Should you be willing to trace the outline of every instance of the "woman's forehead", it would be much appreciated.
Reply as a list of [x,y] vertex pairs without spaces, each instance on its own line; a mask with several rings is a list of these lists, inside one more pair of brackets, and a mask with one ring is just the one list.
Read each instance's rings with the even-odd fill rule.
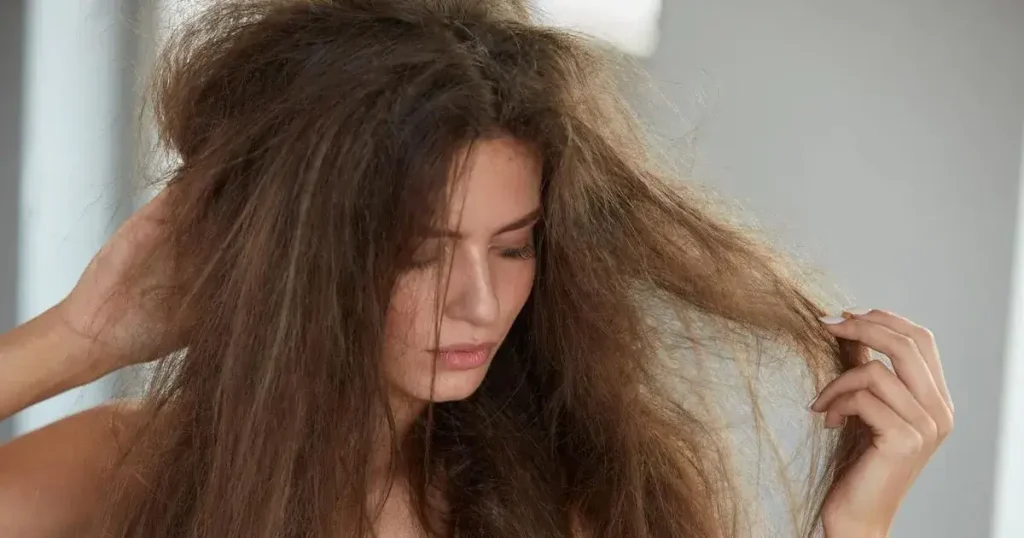
[[467,147],[457,159],[461,162],[452,178],[452,191],[446,225],[448,230],[466,235],[477,233],[499,233],[504,228],[518,224],[525,220],[536,220],[541,204],[541,187],[542,163],[538,152],[529,145],[516,139],[503,137],[476,141]]

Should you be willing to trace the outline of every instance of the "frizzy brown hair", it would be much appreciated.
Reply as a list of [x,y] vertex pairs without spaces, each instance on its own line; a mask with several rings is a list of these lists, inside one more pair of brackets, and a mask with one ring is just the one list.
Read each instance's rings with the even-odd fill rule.
[[[736,480],[718,428],[674,395],[659,356],[665,329],[648,314],[655,298],[676,314],[684,337],[701,346],[701,336],[685,329],[696,318],[721,322],[730,332],[783,343],[818,383],[854,362],[816,320],[824,311],[761,243],[707,210],[697,193],[673,181],[655,161],[618,85],[620,62],[581,36],[533,24],[521,2],[490,0],[297,0],[220,3],[186,25],[166,47],[156,78],[156,113],[163,141],[181,160],[169,184],[177,200],[169,245],[189,328],[187,353],[163,361],[142,407],[152,419],[130,446],[134,472],[125,474],[107,519],[107,535],[125,538],[364,536],[370,534],[375,508],[367,505],[370,458],[382,419],[394,429],[378,364],[391,288],[406,264],[410,242],[446,211],[449,172],[460,149],[475,140],[505,135],[531,143],[543,158],[543,221],[537,232],[538,268],[534,289],[479,391],[466,401],[438,404],[391,450],[413,481],[420,517],[432,535],[498,538],[585,536],[730,538],[743,532]],[[827,467],[807,499],[811,518],[860,437],[851,425],[827,451]],[[439,512],[431,501],[440,490],[447,508]]]

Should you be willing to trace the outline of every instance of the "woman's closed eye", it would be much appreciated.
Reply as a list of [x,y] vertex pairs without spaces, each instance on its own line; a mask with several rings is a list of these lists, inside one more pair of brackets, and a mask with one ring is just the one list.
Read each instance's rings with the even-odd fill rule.
[[444,259],[449,259],[452,246],[450,241],[442,239],[429,239],[420,244],[413,254],[410,260],[410,267],[414,269],[426,268],[435,264]]
[[[456,242],[448,238],[432,238],[421,242],[413,253],[409,262],[409,269],[420,269],[434,266],[445,260],[450,260],[456,247]],[[530,260],[536,258],[536,249],[532,236],[522,244],[513,246],[493,245],[487,249],[493,253],[497,253],[500,257],[513,260]]]
[[502,257],[511,259],[526,260],[532,259],[536,257],[536,251],[532,242],[519,247],[501,247],[499,252]]

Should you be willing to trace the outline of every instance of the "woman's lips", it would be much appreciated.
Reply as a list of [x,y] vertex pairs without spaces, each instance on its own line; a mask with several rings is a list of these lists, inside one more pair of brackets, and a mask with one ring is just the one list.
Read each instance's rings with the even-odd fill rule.
[[447,369],[454,370],[469,370],[481,367],[489,361],[494,344],[488,343],[483,343],[479,344],[460,344],[441,347],[437,352],[440,361]]

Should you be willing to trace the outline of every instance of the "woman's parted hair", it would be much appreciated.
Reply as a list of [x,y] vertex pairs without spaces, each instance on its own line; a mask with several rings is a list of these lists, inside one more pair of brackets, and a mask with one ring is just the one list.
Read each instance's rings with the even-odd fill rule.
[[[720,425],[686,401],[706,383],[687,363],[702,353],[781,342],[817,382],[853,364],[816,319],[823,311],[762,244],[709,211],[697,192],[676,182],[652,158],[643,132],[623,99],[619,82],[626,65],[581,36],[533,24],[524,5],[511,0],[296,0],[220,3],[189,23],[167,44],[156,78],[155,108],[163,141],[181,160],[170,181],[177,213],[169,244],[190,328],[187,353],[163,362],[143,408],[155,418],[130,447],[135,471],[122,483],[107,519],[107,536],[142,538],[367,536],[377,507],[367,505],[376,429],[389,415],[379,364],[390,292],[417,236],[446,209],[449,172],[461,148],[484,137],[511,136],[533,145],[543,159],[543,222],[537,232],[539,260],[533,291],[479,391],[466,401],[437,404],[392,451],[408,468],[422,521],[436,536],[534,538],[565,536],[581,530],[591,537],[734,537],[743,531],[741,492]],[[824,453],[825,471],[811,473],[805,515],[812,521],[823,494],[855,451],[856,432],[848,428]],[[692,352],[665,354],[665,342],[674,338]],[[724,328],[725,339],[707,336],[708,321]],[[444,494],[445,509],[433,507],[434,490]]]

